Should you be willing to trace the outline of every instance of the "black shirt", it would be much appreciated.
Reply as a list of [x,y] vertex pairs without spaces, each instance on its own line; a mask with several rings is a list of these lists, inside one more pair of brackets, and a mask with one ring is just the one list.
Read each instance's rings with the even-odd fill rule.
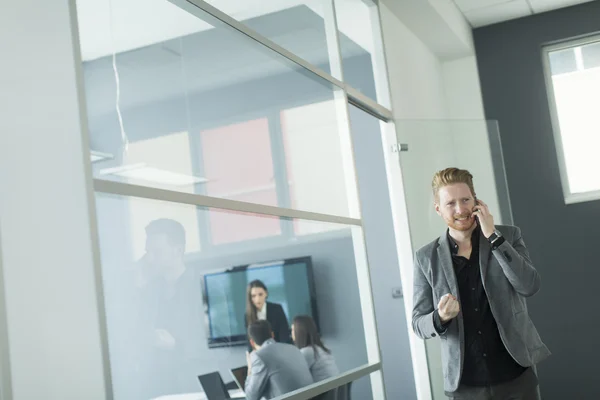
[[[455,272],[459,289],[461,311],[463,315],[464,331],[464,362],[461,380],[461,384],[472,386],[484,386],[500,384],[514,379],[521,375],[526,369],[518,364],[507,351],[501,339],[497,324],[491,311],[487,296],[482,283],[479,258],[479,248],[480,228],[476,228],[471,239],[472,251],[469,259],[458,255],[458,246],[448,233],[448,238]],[[437,330],[444,331],[437,317],[435,321]]]

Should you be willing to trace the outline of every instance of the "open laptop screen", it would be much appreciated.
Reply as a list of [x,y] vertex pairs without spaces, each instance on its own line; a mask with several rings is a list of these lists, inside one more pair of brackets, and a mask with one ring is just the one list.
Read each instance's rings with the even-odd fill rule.
[[248,367],[246,366],[245,366],[237,368],[231,369],[231,373],[233,377],[239,388],[240,388],[243,392],[245,388],[245,383],[248,373]]
[[227,391],[219,373],[218,372],[214,372],[209,374],[198,376],[201,385],[208,400],[226,400],[230,398],[228,391]]

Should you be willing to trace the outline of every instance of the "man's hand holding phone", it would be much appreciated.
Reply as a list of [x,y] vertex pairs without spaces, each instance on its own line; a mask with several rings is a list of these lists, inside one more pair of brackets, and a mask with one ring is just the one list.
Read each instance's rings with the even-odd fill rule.
[[493,234],[495,230],[494,219],[492,214],[490,213],[489,208],[484,202],[476,198],[476,204],[473,210],[473,215],[477,216],[478,223],[481,229],[484,236],[488,238]]
[[443,324],[451,320],[457,316],[460,310],[460,306],[458,301],[456,297],[451,294],[445,294],[440,300],[438,304],[437,311]]

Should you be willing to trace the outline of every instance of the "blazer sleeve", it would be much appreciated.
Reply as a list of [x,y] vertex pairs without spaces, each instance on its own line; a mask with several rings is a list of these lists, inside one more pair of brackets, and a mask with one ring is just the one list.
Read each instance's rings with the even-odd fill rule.
[[247,400],[260,400],[264,393],[268,384],[268,370],[265,364],[254,351],[251,355],[251,368],[250,373],[245,382],[245,395]]
[[[413,330],[417,336],[423,339],[428,339],[436,336],[440,334],[442,335],[446,333],[448,324],[439,326],[436,330],[435,316],[436,310],[433,302],[432,289],[418,261],[418,257],[415,253],[414,262],[413,293],[413,302],[412,325]],[[438,331],[439,327],[443,329]]]
[[310,369],[313,367],[316,361],[314,350],[311,346],[306,347],[300,350],[306,361],[309,368]]
[[507,239],[497,249],[493,250],[493,254],[499,263],[506,277],[517,293],[525,297],[530,297],[537,293],[541,286],[541,277],[533,265],[521,234],[521,230],[516,226],[512,242],[511,244]]

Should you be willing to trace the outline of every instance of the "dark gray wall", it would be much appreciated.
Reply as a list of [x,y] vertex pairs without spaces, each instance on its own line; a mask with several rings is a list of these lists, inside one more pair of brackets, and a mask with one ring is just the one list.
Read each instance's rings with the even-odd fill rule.
[[600,202],[596,201],[565,206],[563,197],[542,65],[542,46],[549,43],[600,32],[600,2],[596,1],[577,6],[474,30],[474,36],[486,116],[499,121],[508,181],[515,223],[521,227],[535,265],[541,274],[543,283],[541,292],[528,301],[532,318],[553,355],[538,366],[543,399],[600,399],[600,387],[597,383],[597,363],[600,358],[600,349],[595,340],[600,327],[597,309],[597,283],[600,279],[598,264],[597,244],[600,237]]

